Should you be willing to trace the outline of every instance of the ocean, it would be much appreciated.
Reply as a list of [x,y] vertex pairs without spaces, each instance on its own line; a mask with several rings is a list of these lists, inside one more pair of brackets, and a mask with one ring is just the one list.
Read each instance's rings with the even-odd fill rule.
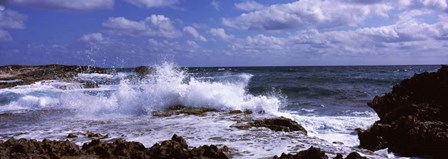
[[[66,140],[69,133],[81,134],[88,131],[108,135],[106,139],[123,138],[129,141],[138,141],[149,147],[160,141],[169,139],[174,134],[183,136],[192,147],[207,144],[227,145],[230,149],[234,158],[271,158],[284,152],[296,152],[312,146],[322,148],[330,157],[338,153],[346,154],[355,151],[371,158],[394,158],[398,157],[383,150],[371,152],[357,148],[359,143],[355,129],[368,127],[379,119],[375,112],[366,104],[377,95],[382,95],[390,91],[393,86],[402,80],[425,71],[435,71],[440,67],[435,65],[415,66],[323,66],[291,67],[233,67],[189,68],[177,67],[171,63],[165,63],[153,67],[155,71],[145,76],[135,74],[132,69],[112,69],[112,74],[79,74],[72,80],[61,80],[43,81],[11,88],[0,89],[0,140],[6,140],[12,137],[17,138]],[[294,132],[276,132],[263,128],[252,128],[244,131],[233,127],[244,115],[226,113],[232,110],[251,110],[253,118],[265,118],[283,116],[294,120],[301,124],[308,132],[307,136]],[[163,117],[151,115],[155,111],[163,111],[174,105],[183,105],[189,107],[205,107],[220,110],[216,112],[210,112],[203,116],[187,115],[183,114]],[[99,88],[84,88],[78,81],[93,81],[99,84]],[[68,139],[80,145],[91,140],[82,136]]]

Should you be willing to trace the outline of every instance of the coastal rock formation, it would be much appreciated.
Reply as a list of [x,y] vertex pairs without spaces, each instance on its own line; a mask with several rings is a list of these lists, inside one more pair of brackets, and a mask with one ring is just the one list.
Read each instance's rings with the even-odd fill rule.
[[251,122],[250,121],[250,125],[254,127],[265,127],[270,129],[274,131],[283,131],[287,132],[296,131],[301,131],[305,133],[306,135],[307,131],[301,125],[294,121],[290,119],[283,117],[280,117],[276,118],[267,119],[255,120]]
[[372,127],[366,130],[358,130],[358,135],[360,142],[360,147],[372,150],[377,150],[387,148],[391,151],[403,156],[430,156],[436,158],[448,158],[448,153],[445,152],[448,150],[448,66],[443,66],[436,72],[430,73],[426,72],[414,75],[412,78],[401,81],[398,85],[394,86],[391,92],[379,97],[375,97],[368,105],[375,110],[381,120],[374,123]]
[[[54,65],[32,66],[10,65],[8,66],[0,66],[0,82],[0,88],[6,88],[13,87],[19,85],[24,85],[31,84],[35,82],[44,80],[63,79],[67,79],[75,77],[79,73],[108,73],[107,69],[90,66],[61,65]],[[96,85],[92,83],[86,83],[85,87],[96,87]]]
[[276,156],[273,157],[273,159],[328,159],[328,156],[325,154],[326,153],[318,148],[316,148],[311,146],[309,149],[301,151],[296,154],[288,154],[282,153],[280,157]]
[[[296,154],[287,153],[289,154],[282,153],[280,157],[276,156],[273,157],[273,159],[326,159],[330,158],[325,154],[325,152],[318,148],[311,146],[309,149],[301,151]],[[352,152],[344,159],[367,159],[367,158],[360,155],[356,152]],[[343,158],[342,154],[338,154],[332,159],[343,159]]]
[[64,156],[79,156],[83,154],[83,153],[77,145],[71,142],[67,141],[56,141],[44,140],[40,142],[35,140],[19,139],[18,140],[14,139],[10,139],[2,143],[0,140],[0,158],[18,158],[16,159],[23,158],[60,158]]
[[118,139],[111,143],[103,142],[98,139],[93,140],[89,143],[85,143],[81,149],[75,144],[69,141],[56,141],[44,140],[40,142],[35,140],[21,139],[10,139],[4,142],[0,140],[0,158],[64,158],[68,157],[79,158],[112,158],[161,159],[184,158],[188,159],[193,158],[206,158],[227,159],[228,158],[229,151],[227,147],[219,148],[214,145],[205,145],[203,146],[190,148],[187,143],[183,138],[176,135],[173,135],[172,139],[164,141],[160,144],[155,144],[150,148],[145,148],[140,142],[130,142],[120,139]]
[[274,131],[286,131],[284,132],[300,131],[304,133],[306,136],[307,132],[298,122],[297,124],[297,122],[287,118],[283,117],[279,117],[275,118],[259,119],[255,120],[251,118],[245,118],[240,120],[235,124],[231,126],[240,129],[248,129],[252,127],[264,127],[270,129]]

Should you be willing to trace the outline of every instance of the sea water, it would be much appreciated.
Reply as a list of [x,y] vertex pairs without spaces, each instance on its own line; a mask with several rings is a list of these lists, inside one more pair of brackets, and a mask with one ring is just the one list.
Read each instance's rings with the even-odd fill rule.
[[[111,74],[80,74],[72,80],[62,80],[42,81],[29,85],[17,86],[12,88],[0,89],[0,140],[11,138],[24,138],[65,140],[68,133],[81,133],[89,131],[108,135],[109,139],[122,138],[132,141],[139,141],[148,147],[160,141],[169,139],[174,133],[183,136],[192,147],[207,144],[227,145],[231,149],[233,158],[268,158],[286,152],[296,152],[312,146],[321,148],[331,156],[340,153],[346,154],[355,151],[372,158],[392,158],[397,157],[384,151],[372,153],[358,148],[359,143],[355,129],[368,127],[379,119],[375,113],[366,103],[378,95],[382,95],[390,90],[394,85],[416,73],[436,70],[439,66],[348,66],[302,67],[237,67],[215,68],[180,68],[171,63],[165,63],[153,67],[155,71],[145,76],[137,75],[130,69],[117,69]],[[266,118],[282,116],[293,119],[305,127],[309,136],[296,132],[276,132],[263,128],[253,128],[246,130],[241,130],[231,127],[245,116],[226,113],[232,110],[249,110],[253,112],[252,118]],[[163,117],[152,116],[152,112],[165,110],[172,105],[183,105],[189,107],[205,107],[220,110],[216,112],[211,112],[204,116],[178,115]],[[99,83],[100,88],[82,88],[81,80]],[[79,144],[90,142],[88,138],[79,137],[70,140]]]

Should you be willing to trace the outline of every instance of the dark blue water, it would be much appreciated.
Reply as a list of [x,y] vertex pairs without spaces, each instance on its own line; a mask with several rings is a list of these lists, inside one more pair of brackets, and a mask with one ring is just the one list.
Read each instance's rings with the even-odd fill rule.
[[251,94],[264,94],[267,92],[279,92],[287,99],[286,110],[297,111],[301,114],[307,114],[312,108],[314,115],[342,115],[350,111],[372,111],[366,104],[377,95],[382,95],[390,91],[393,86],[402,80],[411,77],[417,73],[436,71],[440,66],[434,65],[426,65],[424,66],[328,66],[306,67],[237,67],[215,68],[189,68],[188,72],[196,76],[219,76],[246,73],[253,75],[247,88]]

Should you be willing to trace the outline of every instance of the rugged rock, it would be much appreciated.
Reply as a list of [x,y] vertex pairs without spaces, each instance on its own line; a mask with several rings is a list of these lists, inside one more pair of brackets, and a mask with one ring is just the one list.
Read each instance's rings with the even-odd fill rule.
[[328,159],[328,156],[324,154],[326,153],[318,148],[312,147],[309,148],[309,149],[301,151],[296,154],[288,154],[282,153],[280,157],[276,156],[273,157],[273,159]]
[[301,131],[305,133],[306,134],[307,132],[301,125],[294,121],[290,119],[283,117],[279,117],[277,118],[263,119],[251,121],[250,124],[253,127],[265,127],[270,129],[274,131],[283,131],[287,132],[296,131]]
[[367,158],[362,156],[356,152],[352,152],[344,159],[367,159]]
[[[325,152],[319,149],[312,146],[309,149],[301,151],[295,154],[287,153],[289,154],[282,153],[280,157],[276,156],[273,157],[273,159],[328,159],[328,157],[325,153]],[[352,152],[344,159],[367,159],[367,158],[360,155],[356,152]],[[335,157],[332,159],[343,159],[343,155],[339,153],[337,153]]]
[[398,85],[394,86],[391,92],[379,97],[375,97],[368,105],[375,110],[381,120],[374,123],[371,128],[364,130],[358,130],[358,136],[360,140],[360,147],[372,150],[377,150],[387,148],[391,151],[403,156],[428,156],[436,158],[448,158],[446,151],[448,147],[448,66],[443,66],[436,72],[430,73],[426,72],[414,75],[412,78],[401,81]]
[[208,158],[225,159],[229,158],[227,155],[229,152],[228,148],[224,146],[221,150],[217,146],[213,145],[208,146],[208,145],[203,146],[196,148],[189,149],[187,143],[183,138],[174,134],[171,140],[164,141],[160,144],[156,144],[151,147],[149,151],[152,157],[157,158],[163,159],[182,158]]
[[14,139],[10,139],[0,144],[0,158],[60,158],[64,156],[78,156],[83,154],[77,145],[68,141],[56,141],[44,140],[40,142],[35,140],[19,139],[18,140]]
[[19,85],[24,85],[31,84],[38,81],[46,80],[63,79],[67,79],[72,78],[79,73],[108,73],[107,69],[97,67],[89,66],[60,65],[52,65],[32,66],[10,65],[8,66],[0,66],[0,81],[15,81],[13,82],[0,82],[0,88],[6,88],[13,87]]
[[183,138],[176,135],[173,135],[172,139],[164,141],[160,144],[155,144],[150,148],[145,148],[144,145],[138,142],[130,142],[120,139],[118,139],[112,142],[103,142],[98,139],[96,139],[84,144],[81,149],[75,144],[69,141],[56,141],[44,140],[40,142],[32,139],[31,140],[25,139],[10,139],[4,142],[0,140],[0,158],[63,158],[124,158],[147,159],[170,159],[174,158],[197,159],[206,158],[223,159],[227,159],[230,152],[227,147],[219,148],[214,145],[205,145],[203,146],[190,148],[187,143]]

